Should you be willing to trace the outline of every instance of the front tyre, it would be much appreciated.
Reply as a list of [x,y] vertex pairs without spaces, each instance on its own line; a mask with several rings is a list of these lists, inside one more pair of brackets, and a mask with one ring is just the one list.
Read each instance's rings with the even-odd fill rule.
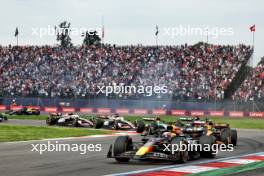
[[114,147],[113,151],[115,159],[120,162],[127,162],[131,159],[128,158],[122,157],[119,156],[123,153],[127,151],[131,148],[132,144],[132,139],[127,136],[120,136],[115,140]]
[[[174,161],[181,164],[182,164],[187,162],[189,157],[187,148],[186,150],[182,151],[177,151],[177,154],[173,153],[171,154],[174,155],[179,155],[178,159]],[[176,137],[172,139],[171,144],[174,145],[178,145],[176,146],[181,147],[181,145],[187,145],[186,141],[184,137]]]
[[137,128],[136,132],[138,133],[142,133],[145,129],[145,125],[143,121],[138,121],[137,124]]
[[46,124],[49,126],[54,125],[57,123],[56,119],[52,117],[48,117],[46,120]]
[[[202,147],[202,151],[200,151],[200,153],[202,157],[211,158],[215,158],[216,155],[212,149],[213,144],[215,144],[216,140],[214,136],[210,136],[204,135],[199,138],[199,143],[200,143]],[[205,151],[206,148],[207,150],[209,145],[210,148],[208,152],[208,150]]]

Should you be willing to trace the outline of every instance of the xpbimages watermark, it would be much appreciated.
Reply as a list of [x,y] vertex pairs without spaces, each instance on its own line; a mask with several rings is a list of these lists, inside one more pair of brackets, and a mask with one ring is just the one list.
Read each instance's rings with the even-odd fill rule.
[[203,144],[190,143],[186,144],[182,142],[179,143],[181,144],[164,144],[163,143],[164,147],[163,151],[166,152],[170,152],[173,154],[180,151],[199,151],[208,152],[212,152],[212,154],[216,154],[220,151],[230,151],[228,152],[234,151],[234,147],[233,144],[227,144],[229,145],[223,144],[211,144],[213,145],[207,144]]
[[69,35],[74,36],[80,36],[84,35],[84,33],[88,32],[89,35],[93,35],[95,34],[94,31],[95,31],[100,34],[102,32],[102,28],[101,27],[93,28],[89,27],[89,28],[84,27],[76,28],[78,27],[65,28],[60,28],[56,26],[52,27],[54,26],[47,25],[46,27],[33,27],[32,30],[32,35],[41,38],[45,36],[56,36],[58,33],[63,34],[69,33]]
[[90,152],[98,152],[102,151],[102,147],[101,144],[70,144],[60,143],[57,141],[53,142],[49,141],[47,143],[35,144],[31,144],[31,151],[39,153],[41,155],[48,152],[77,152],[82,155],[88,154]]
[[168,27],[164,27],[163,30],[164,30],[163,35],[166,35],[171,37],[172,38],[179,36],[210,36],[213,38],[217,38],[221,36],[233,36],[234,34],[234,29],[231,27],[213,27],[207,26],[201,27],[197,27],[189,25],[178,25],[180,26]]
[[167,86],[131,86],[132,85],[127,86],[123,84],[121,84],[119,85],[97,86],[98,89],[97,94],[104,94],[107,96],[111,94],[144,94],[147,96],[151,96],[154,94],[164,94],[168,93],[168,91]]

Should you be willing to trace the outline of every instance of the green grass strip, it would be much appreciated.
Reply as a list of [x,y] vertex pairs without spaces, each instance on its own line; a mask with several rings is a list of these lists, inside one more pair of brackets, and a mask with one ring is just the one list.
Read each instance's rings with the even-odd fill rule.
[[[221,122],[230,124],[231,128],[254,129],[264,129],[264,119],[251,118],[247,117],[243,118],[239,118],[221,117],[207,117],[210,119],[214,121],[214,122],[221,123]],[[22,119],[37,120],[47,120],[45,119],[49,116],[46,114],[43,114],[39,115],[8,115],[8,118],[11,119],[19,119],[24,120]],[[178,117],[172,116],[160,116],[163,121],[168,122],[174,122],[176,121]],[[140,120],[144,117],[142,116],[124,116],[125,118],[126,119],[130,121]],[[81,117],[90,118],[93,116],[89,115],[84,115]],[[202,116],[201,119],[203,119]]]
[[49,116],[45,114],[40,114],[42,115],[7,115],[8,119],[13,119],[28,120],[47,120],[45,119]]
[[[264,119],[257,119],[246,117],[248,118],[239,118],[221,117],[207,117],[217,123],[229,123],[232,129],[233,128],[251,129],[264,129]],[[175,122],[177,119],[177,117],[173,116],[160,116],[161,119],[166,122]],[[143,118],[142,116],[125,116],[125,118],[131,121],[139,120]],[[203,119],[202,116],[201,119]]]
[[2,124],[4,125],[0,125],[0,142],[21,141],[32,140],[36,140],[52,138],[74,137],[87,136],[91,135],[106,134],[111,134],[111,132],[109,131],[98,130],[81,128],[77,128],[47,127],[24,126],[13,125],[10,125]]
[[232,174],[244,172],[257,169],[259,168],[263,168],[264,166],[264,162],[254,162],[256,163],[245,164],[247,165],[242,165],[234,167],[221,169],[217,169],[212,171],[203,172],[194,174],[187,175],[190,176],[222,176]]

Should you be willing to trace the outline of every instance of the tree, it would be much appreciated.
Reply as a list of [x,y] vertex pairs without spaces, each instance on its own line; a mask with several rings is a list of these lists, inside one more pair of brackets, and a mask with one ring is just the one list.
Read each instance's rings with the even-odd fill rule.
[[57,33],[57,39],[55,40],[59,41],[61,46],[64,47],[70,47],[72,46],[71,39],[69,35],[70,31],[71,31],[70,28],[71,24],[69,23],[66,22],[68,21],[63,21],[65,22],[60,23],[58,27],[59,28],[55,27],[55,29]]
[[84,36],[83,45],[88,45],[86,46],[92,45],[96,45],[100,44],[101,40],[101,39],[97,33],[96,29],[95,31],[86,31],[85,35]]

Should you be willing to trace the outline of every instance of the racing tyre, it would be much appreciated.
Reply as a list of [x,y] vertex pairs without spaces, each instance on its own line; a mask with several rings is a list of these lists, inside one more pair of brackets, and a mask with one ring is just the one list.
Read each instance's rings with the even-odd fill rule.
[[[213,143],[214,145],[216,140],[214,136],[210,136],[204,135],[199,138],[199,143],[200,143],[202,147],[202,151],[200,151],[200,155],[203,157],[210,158],[215,158],[216,155],[212,149]],[[204,151],[205,148],[209,148],[207,147],[210,146],[210,150],[208,151]]]
[[136,132],[138,133],[142,133],[145,129],[145,125],[143,121],[138,121],[137,124],[137,128]]
[[32,114],[34,115],[40,115],[40,111],[37,111]]
[[95,122],[95,128],[98,129],[103,127],[104,123],[104,121],[100,119],[96,119]]
[[71,126],[74,127],[79,127],[78,122],[78,120],[80,119],[77,118],[73,119]]
[[4,115],[0,113],[0,120],[1,118],[4,122],[4,120],[7,121],[8,120],[7,116]]
[[54,125],[58,122],[57,121],[56,119],[52,117],[48,117],[46,120],[46,124],[50,126],[53,125]]
[[[175,162],[183,164],[184,163],[186,163],[189,157],[188,154],[188,150],[183,150],[185,151],[177,151],[179,155],[179,157],[176,161],[175,159]],[[174,145],[180,146],[186,144],[186,142],[185,137],[176,137],[172,140],[171,144]],[[174,154],[172,150],[171,152],[173,153],[170,154],[175,155],[175,152]]]
[[231,130],[231,142],[235,147],[237,144],[237,130]]
[[113,151],[115,159],[120,162],[127,162],[131,159],[123,157],[119,157],[117,156],[127,151],[131,148],[132,144],[132,139],[127,136],[120,136],[115,140],[114,147]]
[[224,129],[223,130],[221,134],[221,141],[226,145],[227,145],[231,142],[230,137],[231,139],[230,130],[231,129],[226,128]]

